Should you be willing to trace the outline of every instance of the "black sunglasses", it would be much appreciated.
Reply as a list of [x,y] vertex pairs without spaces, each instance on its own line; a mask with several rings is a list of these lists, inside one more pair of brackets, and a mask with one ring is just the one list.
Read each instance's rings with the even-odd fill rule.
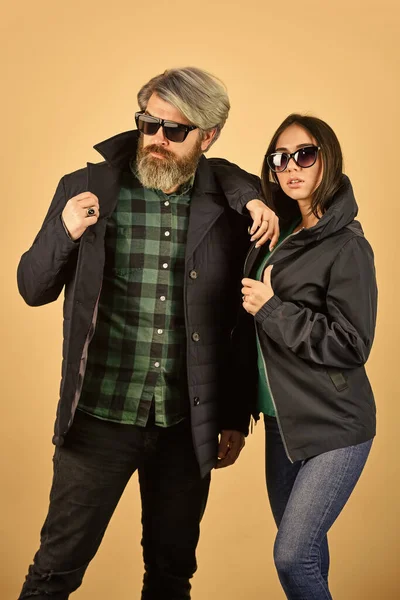
[[135,112],[135,119],[138,130],[143,134],[152,136],[156,134],[160,127],[162,127],[165,137],[170,141],[180,143],[184,141],[190,132],[198,128],[197,126],[184,125],[173,121],[161,119],[148,115],[143,111]]
[[267,162],[271,171],[278,173],[285,171],[288,166],[290,160],[292,157],[296,165],[302,168],[308,168],[314,165],[317,159],[318,153],[321,148],[315,145],[311,145],[299,149],[292,153],[279,152],[273,153],[267,156]]

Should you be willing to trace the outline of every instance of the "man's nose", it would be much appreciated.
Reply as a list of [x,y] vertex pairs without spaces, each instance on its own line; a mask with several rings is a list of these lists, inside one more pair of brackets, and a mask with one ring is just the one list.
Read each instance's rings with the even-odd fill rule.
[[165,136],[164,131],[162,126],[160,126],[158,130],[154,136],[153,137],[153,143],[161,145],[168,145],[168,140]]

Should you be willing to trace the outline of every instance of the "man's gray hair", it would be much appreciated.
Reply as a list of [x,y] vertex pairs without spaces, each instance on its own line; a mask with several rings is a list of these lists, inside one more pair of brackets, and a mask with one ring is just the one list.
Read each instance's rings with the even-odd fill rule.
[[208,131],[215,128],[216,132],[212,144],[216,141],[227,119],[230,108],[229,99],[226,88],[222,81],[213,75],[201,69],[194,67],[187,67],[178,69],[170,69],[159,75],[154,77],[140,89],[137,98],[141,110],[146,110],[149,99],[153,93],[157,94],[161,99],[169,103],[179,110],[190,122],[198,127],[203,131]]

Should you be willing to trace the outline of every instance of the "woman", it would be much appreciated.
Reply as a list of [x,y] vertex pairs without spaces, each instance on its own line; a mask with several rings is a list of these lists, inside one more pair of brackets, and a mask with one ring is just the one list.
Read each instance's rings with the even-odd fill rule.
[[331,598],[328,585],[329,558],[327,533],[346,503],[365,465],[375,433],[375,406],[372,392],[364,367],[371,348],[375,329],[377,294],[372,250],[356,218],[357,208],[349,179],[342,173],[342,156],[339,143],[332,129],[320,119],[293,114],[286,118],[274,135],[266,153],[262,176],[264,193],[269,204],[273,204],[280,219],[282,233],[274,249],[252,247],[247,258],[243,283],[243,307],[255,320],[258,377],[256,414],[264,412],[266,433],[266,468],[269,499],[278,529],[274,552],[275,563],[283,589],[289,599],[315,600]]

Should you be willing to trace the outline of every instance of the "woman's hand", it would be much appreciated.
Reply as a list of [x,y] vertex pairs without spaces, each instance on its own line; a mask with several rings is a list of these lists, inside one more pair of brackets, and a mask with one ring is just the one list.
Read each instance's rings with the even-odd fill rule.
[[271,274],[273,266],[271,265],[264,270],[263,282],[262,282],[248,278],[244,278],[242,281],[243,286],[242,290],[243,298],[243,307],[246,311],[254,316],[262,307],[262,306],[275,295],[271,284]]
[[256,247],[262,246],[264,244],[271,239],[270,248],[271,251],[275,247],[278,241],[280,232],[279,227],[279,220],[275,213],[271,210],[259,199],[255,199],[248,202],[246,206],[253,220],[253,224],[250,230],[251,237],[251,241],[257,240]]

